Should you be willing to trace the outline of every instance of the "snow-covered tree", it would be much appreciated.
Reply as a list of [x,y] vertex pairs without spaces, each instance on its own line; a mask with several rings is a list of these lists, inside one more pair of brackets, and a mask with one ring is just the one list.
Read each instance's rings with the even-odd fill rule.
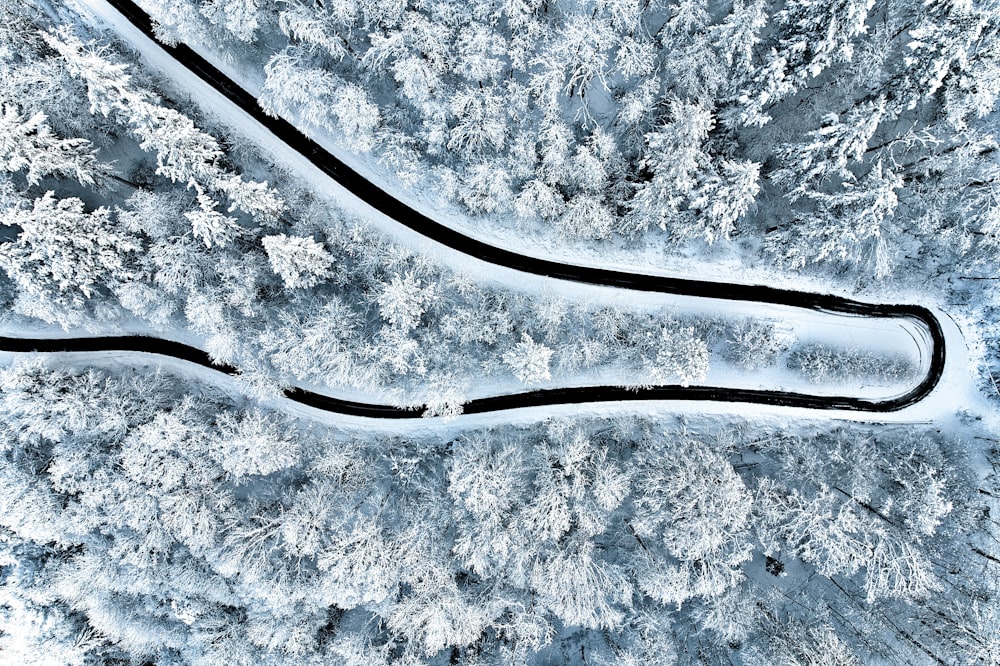
[[678,380],[681,386],[687,386],[694,382],[702,381],[707,374],[709,365],[709,350],[704,340],[700,338],[692,328],[665,326],[661,329],[654,353],[656,358],[650,360],[648,369],[653,382],[660,384],[666,384]]
[[790,70],[802,84],[817,77],[833,64],[852,60],[854,53],[854,43],[857,37],[867,32],[869,12],[875,5],[875,0],[840,0],[818,3],[807,0],[790,0],[776,16],[777,21],[783,26],[782,39],[783,51],[794,57]]
[[720,55],[735,75],[742,76],[752,68],[755,48],[762,38],[761,33],[768,21],[766,0],[737,0],[733,3],[731,11],[722,22],[710,28],[714,45],[721,49]]
[[336,138],[352,151],[363,152],[371,150],[376,142],[377,132],[382,123],[381,111],[362,86],[346,81],[319,68],[309,66],[309,57],[296,47],[290,47],[271,57],[265,68],[266,80],[260,96],[261,105],[269,113],[334,133]]
[[711,109],[695,103],[672,100],[670,104],[670,119],[645,137],[649,151],[642,166],[651,173],[651,178],[640,186],[629,203],[628,228],[637,232],[656,226],[664,230],[669,230],[683,210],[688,198],[697,186],[700,173],[705,169],[709,161],[703,145],[715,123]]
[[740,367],[751,370],[773,365],[781,354],[786,351],[794,343],[794,336],[788,332],[778,330],[773,324],[757,321],[747,321],[736,327],[731,336],[730,345],[727,349],[727,356]]
[[368,152],[375,147],[377,134],[382,122],[381,112],[364,87],[351,82],[342,82],[336,88],[329,108],[337,120],[337,128],[345,145],[354,152]]
[[820,186],[829,181],[837,182],[855,177],[847,168],[849,163],[860,163],[864,157],[870,141],[886,114],[886,98],[879,99],[857,106],[842,118],[836,114],[828,114],[823,117],[820,128],[806,133],[803,142],[782,146],[780,153],[786,165],[771,174],[771,178],[787,188],[786,196],[793,202],[802,197],[821,191]]
[[637,555],[641,576],[639,583],[645,593],[665,604],[682,604],[692,597],[716,597],[732,587],[740,580],[739,566],[752,555],[748,531],[753,497],[725,458],[706,444],[682,432],[677,443],[653,442],[642,452],[639,473],[635,481],[637,510],[631,526],[647,543],[648,549]]
[[469,89],[459,93],[451,99],[450,109],[459,122],[450,130],[447,148],[453,153],[467,157],[492,154],[502,149],[508,137],[509,130],[503,98],[493,90],[475,90]]
[[375,299],[382,317],[389,323],[404,333],[417,327],[426,308],[433,297],[435,290],[435,284],[425,284],[411,273],[406,273],[402,276],[394,276],[390,282],[383,283]]
[[455,454],[450,461],[448,476],[448,492],[475,520],[499,524],[506,520],[520,503],[526,490],[521,473],[526,463],[523,452],[512,442],[497,441],[484,433],[475,433],[456,442]]
[[46,43],[60,54],[71,73],[86,82],[92,113],[116,117],[136,135],[142,148],[155,151],[157,159],[157,173],[175,182],[186,182],[202,188],[222,191],[231,198],[234,207],[239,207],[249,214],[271,221],[284,206],[276,192],[267,190],[266,184],[244,180],[220,163],[223,153],[214,137],[198,129],[192,120],[176,110],[160,105],[153,94],[134,85],[126,65],[111,62],[95,47],[86,45],[68,30],[61,30],[54,33],[43,33]]
[[[912,22],[905,25],[908,29],[904,64],[906,77],[904,88],[909,95],[901,95],[900,103],[912,108],[922,99],[932,98],[947,82],[952,95],[964,89],[976,98],[973,108],[978,108],[981,112],[994,107],[997,97],[995,41],[997,36],[997,21],[1000,11],[993,3],[952,2],[945,0],[930,0],[908,17]],[[960,113],[952,116],[961,122],[966,114]],[[970,78],[977,82],[971,86]]]
[[660,39],[670,45],[669,54],[661,58],[661,66],[668,74],[672,90],[679,96],[694,100],[707,100],[715,97],[719,89],[725,82],[725,72],[709,27],[711,20],[707,4],[699,0],[680,0],[670,8],[669,17],[660,29]]
[[482,161],[469,168],[458,192],[466,206],[474,213],[489,213],[508,209],[512,204],[514,196],[511,187],[511,175],[504,166],[486,161]]
[[608,206],[603,203],[598,196],[582,193],[571,198],[567,203],[558,221],[560,226],[568,236],[598,239],[608,238],[612,233],[616,221]]
[[549,380],[551,378],[550,361],[554,352],[551,348],[535,341],[526,333],[522,333],[522,340],[502,356],[504,362],[521,382],[528,384]]
[[103,207],[87,212],[82,200],[75,198],[59,199],[50,190],[27,206],[8,210],[1,221],[6,225],[19,228],[20,232],[15,240],[0,244],[0,264],[23,293],[33,298],[69,306],[79,305],[83,298],[90,298],[96,290],[130,277],[135,255],[141,248],[139,238],[117,227],[111,210]]
[[322,245],[309,237],[286,236],[285,234],[262,237],[262,244],[266,252],[273,271],[280,276],[288,289],[310,288],[318,284],[331,275],[334,258]]
[[535,563],[531,573],[531,585],[539,596],[540,601],[566,625],[609,630],[620,627],[625,615],[624,611],[631,606],[633,589],[628,577],[622,567],[602,559],[589,542],[577,549],[553,554],[544,560]]
[[752,162],[735,162],[724,159],[720,165],[719,173],[712,175],[696,189],[692,191],[689,207],[697,213],[691,225],[693,229],[684,233],[689,234],[697,233],[709,244],[719,239],[728,240],[734,231],[736,222],[745,215],[755,203],[760,190],[759,179],[760,164]]
[[595,80],[606,87],[606,76],[611,67],[608,57],[608,53],[613,43],[612,38],[613,32],[608,25],[599,19],[595,20],[582,16],[576,16],[561,27],[559,34],[552,43],[550,50],[536,60],[536,64],[558,73],[563,88],[562,92],[570,97],[575,95],[586,96],[591,85]]
[[191,223],[192,235],[204,243],[207,248],[223,248],[232,243],[242,230],[235,218],[226,215],[216,210],[218,203],[198,188],[198,208],[184,213],[184,217]]
[[786,255],[796,267],[808,262],[835,261],[871,266],[873,274],[880,278],[889,275],[895,263],[889,241],[893,227],[891,225],[899,201],[897,192],[904,186],[904,178],[878,161],[858,182],[845,181],[840,192],[829,194],[817,192],[809,196],[819,206],[816,212],[801,220],[794,233],[799,237],[791,246]]
[[252,475],[265,475],[293,467],[301,458],[301,444],[289,429],[275,418],[260,411],[256,411],[238,415],[221,413],[217,418],[220,434],[213,447],[213,455],[218,459],[221,466],[237,481],[241,481]]
[[323,574],[319,580],[321,597],[342,608],[351,608],[363,604],[381,603],[397,595],[401,581],[401,546],[391,538],[381,520],[375,519],[358,521],[347,530],[331,535],[328,543],[320,553],[317,562],[318,568]]
[[259,0],[209,0],[201,4],[201,13],[205,16],[214,24],[222,27],[242,42],[254,42],[260,21],[258,16],[262,11]]
[[419,645],[423,654],[431,656],[450,646],[459,647],[473,644],[490,625],[492,610],[485,602],[471,595],[463,594],[453,579],[444,575],[446,571],[440,570],[426,579],[414,581],[411,585],[411,591],[389,607],[386,618],[389,627],[403,637]]
[[343,18],[350,22],[354,17],[350,1],[336,4],[330,15],[319,15],[310,8],[296,3],[290,3],[278,14],[278,28],[288,37],[306,42],[316,47],[320,47],[337,60],[343,59],[348,53],[346,40],[336,32],[338,21],[331,14],[341,11]]
[[0,113],[0,169],[11,172],[26,170],[25,177],[29,184],[37,185],[42,177],[52,175],[74,178],[82,184],[93,185],[105,172],[106,168],[98,163],[91,142],[85,139],[59,139],[49,125],[45,113],[38,112],[25,119],[15,105],[4,104]]
[[456,72],[470,81],[481,82],[493,80],[506,68],[504,58],[506,54],[506,45],[501,37],[490,27],[480,24],[473,24],[459,35],[456,42],[457,57],[456,62]]
[[816,566],[819,573],[825,576],[852,576],[864,569],[864,586],[867,602],[872,603],[878,599],[896,597],[919,598],[940,586],[928,557],[911,543],[909,537],[884,524],[880,518],[855,500],[832,488],[821,486],[817,495],[807,495],[797,490],[788,490],[774,484],[761,484],[758,495],[769,546],[785,550]]

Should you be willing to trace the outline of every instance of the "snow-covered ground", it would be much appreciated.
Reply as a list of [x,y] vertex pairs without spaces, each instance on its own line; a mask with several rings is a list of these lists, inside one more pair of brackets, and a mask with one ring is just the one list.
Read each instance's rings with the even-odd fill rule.
[[[660,294],[587,285],[530,275],[481,261],[431,241],[378,212],[333,181],[194,74],[185,69],[102,0],[77,0],[85,14],[111,29],[141,54],[145,62],[164,75],[163,87],[195,101],[204,113],[260,148],[262,152],[335,205],[380,230],[396,241],[479,281],[538,295],[641,309],[668,308],[681,314],[743,316],[773,320],[803,343],[819,343],[874,352],[889,352],[907,357],[920,367],[922,377],[929,361],[925,335],[909,322],[830,315],[787,307]],[[453,207],[443,206],[432,193],[403,189],[369,158],[356,156],[338,148],[329,136],[311,135],[337,156],[388,191],[400,192],[406,201],[436,219],[481,240],[530,254],[574,263],[668,275],[672,273],[658,252],[635,253],[632,249],[613,258],[586,253],[586,248],[541,242],[530,234],[486,235]],[[716,362],[703,384],[716,386],[781,389],[824,395],[845,394],[885,398],[904,393],[909,386],[857,387],[815,385],[782,367],[749,374]],[[975,391],[967,369],[961,332],[941,313],[937,313],[946,329],[948,364],[941,385],[925,402],[891,416],[895,419],[917,409],[923,414],[953,411],[955,404]],[[749,272],[733,263],[693,263],[685,260],[683,277],[831,291],[827,286],[810,284],[798,276],[775,281],[775,275]],[[256,94],[262,82],[249,73],[240,71],[211,50],[191,45],[223,72]],[[468,398],[524,390],[513,382],[493,381],[470,388]],[[569,381],[560,380],[558,386],[622,383],[610,375],[583,374]],[[325,393],[358,400],[373,398],[327,387],[315,387]],[[177,330],[167,337],[197,345],[197,336]],[[587,406],[571,405],[565,409],[577,414]],[[691,410],[691,403],[676,403],[680,410]],[[898,300],[916,300],[916,295],[901,295]],[[739,409],[740,405],[723,405],[724,411]],[[643,410],[655,402],[628,408]],[[546,406],[545,416],[559,411]],[[697,411],[705,411],[706,404],[698,403]]]

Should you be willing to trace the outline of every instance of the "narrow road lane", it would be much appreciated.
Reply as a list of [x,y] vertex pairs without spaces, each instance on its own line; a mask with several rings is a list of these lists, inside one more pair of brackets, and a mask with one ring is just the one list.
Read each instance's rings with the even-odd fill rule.
[[[827,410],[848,410],[868,412],[892,412],[921,401],[936,387],[945,367],[945,339],[939,322],[927,307],[905,304],[872,304],[836,296],[757,286],[682,279],[567,264],[520,254],[471,238],[426,216],[374,185],[283,119],[268,116],[250,94],[187,46],[157,44],[170,56],[247,113],[260,124],[368,205],[424,236],[450,248],[486,262],[537,275],[574,282],[727,301],[766,303],[859,317],[903,318],[915,321],[928,331],[931,347],[927,374],[910,392],[892,399],[872,400],[847,396],[820,396],[791,392],[700,386],[661,386],[637,390],[605,386],[538,390],[472,400],[464,405],[467,414],[556,404],[632,400],[704,400],[779,405]],[[155,353],[187,360],[231,374],[237,371],[230,367],[213,365],[205,352],[182,344],[146,336],[44,340],[38,339],[0,338],[0,349],[7,351],[68,351],[125,350]],[[297,388],[286,391],[287,397],[307,405],[333,412],[376,417],[409,418],[421,415],[421,410],[344,401]],[[132,0],[106,0],[145,36],[155,40],[151,19]]]

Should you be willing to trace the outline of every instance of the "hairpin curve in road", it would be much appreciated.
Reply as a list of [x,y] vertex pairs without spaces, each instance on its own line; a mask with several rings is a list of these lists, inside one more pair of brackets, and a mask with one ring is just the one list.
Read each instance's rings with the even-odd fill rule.
[[[187,68],[326,174],[376,210],[424,236],[450,248],[489,263],[545,277],[602,286],[720,300],[766,303],[842,315],[913,320],[927,329],[931,346],[927,375],[914,388],[902,395],[881,400],[844,396],[821,396],[794,392],[702,386],[661,385],[636,389],[617,386],[573,387],[537,390],[472,399],[464,404],[463,413],[474,414],[521,408],[574,403],[649,400],[670,400],[736,402],[873,413],[897,411],[923,400],[937,385],[945,368],[945,339],[941,325],[930,310],[919,305],[867,303],[836,296],[753,285],[723,283],[644,274],[569,264],[520,254],[483,242],[435,221],[376,186],[283,119],[267,115],[252,95],[184,44],[159,44],[178,64]],[[0,338],[0,350],[18,352],[136,351],[171,356],[233,375],[239,371],[231,366],[214,364],[205,351],[181,343],[143,336],[54,339]],[[414,418],[422,415],[422,409],[348,401],[293,387],[284,392],[289,399],[325,411],[379,418]],[[109,4],[149,38],[156,39],[151,18],[131,0],[106,0]]]

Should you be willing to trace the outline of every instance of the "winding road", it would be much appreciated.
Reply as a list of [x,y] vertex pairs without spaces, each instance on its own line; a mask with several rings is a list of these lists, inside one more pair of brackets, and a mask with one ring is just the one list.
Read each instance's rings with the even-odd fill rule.
[[[521,408],[574,403],[650,400],[712,401],[750,403],[819,409],[870,412],[893,412],[919,402],[937,386],[945,367],[945,338],[940,323],[930,310],[919,305],[867,303],[836,296],[751,285],[731,284],[634,273],[569,264],[523,255],[474,239],[432,219],[373,184],[286,121],[266,114],[253,96],[187,46],[157,44],[175,60],[242,109],[265,128],[367,204],[427,238],[482,261],[541,276],[580,283],[728,301],[741,301],[788,306],[848,316],[905,319],[915,321],[929,333],[930,357],[926,375],[911,391],[893,398],[875,400],[846,396],[821,396],[793,392],[719,387],[666,385],[639,389],[598,386],[537,390],[475,399],[464,404],[464,413],[473,414]],[[172,341],[142,336],[55,339],[0,338],[0,351],[20,352],[136,351],[170,356],[235,375],[237,368],[214,364],[203,350]],[[289,399],[321,410],[359,416],[383,418],[413,418],[421,416],[422,409],[346,401],[295,387],[284,392]],[[136,28],[155,41],[151,18],[130,0],[106,0]]]

